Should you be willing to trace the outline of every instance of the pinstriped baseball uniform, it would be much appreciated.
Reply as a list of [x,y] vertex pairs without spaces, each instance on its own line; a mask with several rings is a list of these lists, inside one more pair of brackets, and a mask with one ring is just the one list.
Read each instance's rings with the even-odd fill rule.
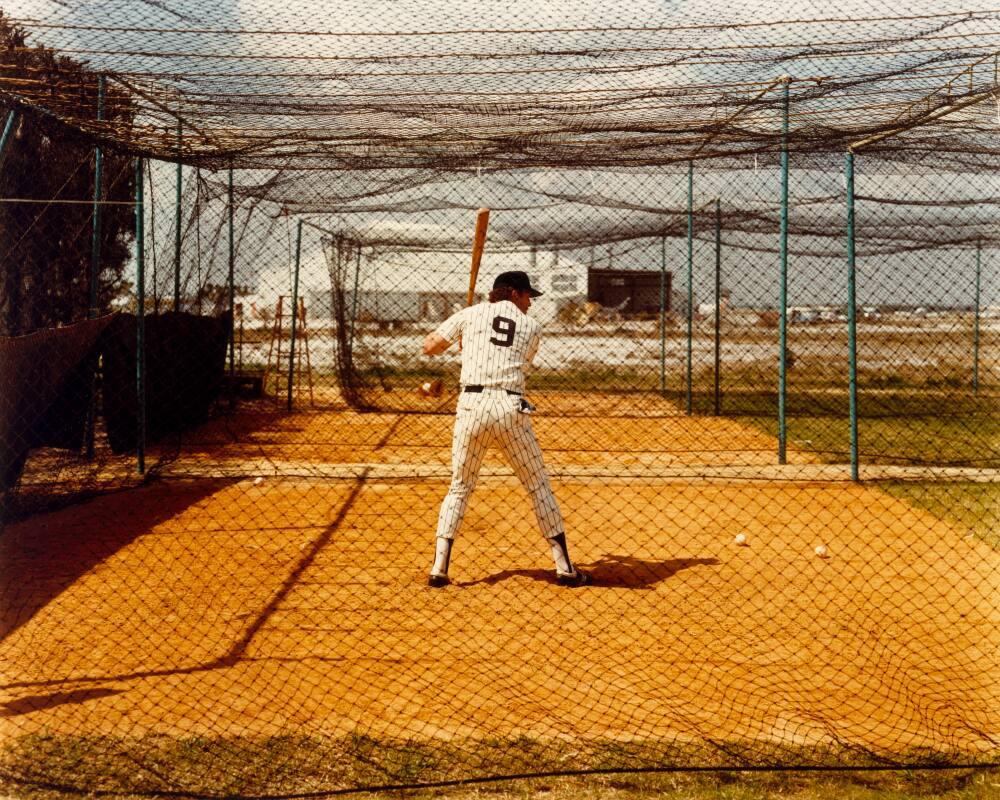
[[[537,352],[541,331],[540,324],[523,313],[509,299],[494,303],[484,302],[462,310],[444,322],[435,333],[452,342],[462,338],[463,357],[460,381],[463,387],[457,407],[452,450],[452,483],[440,510],[437,537],[453,539],[458,532],[487,450],[491,445],[503,449],[515,473],[530,495],[538,522],[545,537],[550,539],[564,533],[562,518],[545,470],[541,451],[527,415],[521,412],[525,368]],[[471,387],[482,387],[481,391],[467,391]]]
[[447,587],[451,548],[463,519],[488,447],[500,446],[529,495],[540,527],[550,545],[559,585],[570,587],[592,585],[593,577],[575,568],[570,560],[559,507],[553,495],[540,450],[527,414],[531,407],[524,400],[524,370],[537,352],[542,327],[526,315],[533,298],[541,295],[522,270],[498,274],[489,301],[472,306],[454,314],[424,340],[424,353],[431,356],[442,352],[461,337],[462,345],[461,392],[457,408],[452,447],[452,482],[440,510],[437,528],[435,558],[427,584],[434,588]]

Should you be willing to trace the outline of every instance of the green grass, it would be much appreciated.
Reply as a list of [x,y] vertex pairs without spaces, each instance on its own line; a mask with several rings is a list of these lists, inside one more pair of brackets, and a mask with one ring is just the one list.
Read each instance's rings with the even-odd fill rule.
[[[381,741],[361,734],[335,739],[293,735],[267,738],[151,737],[117,740],[104,737],[32,736],[6,743],[0,754],[0,790],[7,796],[45,800],[90,793],[129,798],[164,791],[186,796],[246,797],[339,792],[352,789],[439,783],[407,792],[407,797],[487,798],[622,798],[733,798],[796,797],[814,800],[948,797],[957,800],[983,800],[997,796],[1000,772],[967,769],[923,770],[823,771],[627,772],[628,768],[739,765],[880,766],[879,761],[856,751],[782,748],[775,745],[726,743],[709,744],[544,742],[528,738],[452,743]],[[477,780],[484,777],[561,771],[572,772],[604,770],[604,774],[550,775],[527,779]],[[921,759],[923,763],[946,763],[941,754],[911,754],[900,759]],[[397,789],[389,796],[404,796]]]
[[921,481],[886,481],[878,483],[879,488],[913,506],[927,511],[938,518],[958,524],[996,550],[1000,552],[1000,483],[982,483],[965,481],[943,482]]
[[[1000,419],[998,415],[954,413],[947,415],[932,403],[928,403],[929,415],[893,416],[860,419],[859,424],[859,459],[862,465],[912,465],[999,468],[1000,464]],[[877,485],[891,495],[965,529],[1000,552],[1000,483],[947,479],[918,479],[913,480],[879,481]],[[849,419],[828,417],[789,417],[787,427],[789,447],[816,454],[825,463],[846,463],[850,457]],[[777,422],[769,418],[750,418],[756,426],[773,436],[777,436]]]
[[[858,422],[858,439],[859,459],[862,464],[912,464],[937,466],[1000,467],[1000,415],[973,415],[957,412],[947,415],[893,416],[862,418]],[[787,420],[787,441],[791,447],[816,453],[825,463],[844,463],[850,459],[850,420],[842,417],[803,417],[788,415]],[[778,432],[777,420],[770,417],[749,417],[748,421],[775,438]]]
[[[824,775],[794,773],[648,774],[539,779],[509,782],[493,785],[421,790],[401,795],[416,800],[439,798],[446,800],[653,800],[769,800],[774,797],[789,800],[995,800],[1000,797],[1000,773],[979,772],[952,774],[902,773],[878,774],[836,773]],[[385,796],[364,793],[356,796],[370,800]]]

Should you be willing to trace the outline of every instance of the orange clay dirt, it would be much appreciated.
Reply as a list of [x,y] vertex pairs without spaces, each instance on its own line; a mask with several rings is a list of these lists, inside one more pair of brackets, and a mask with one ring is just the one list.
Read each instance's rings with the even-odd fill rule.
[[[353,732],[415,740],[526,736],[575,740],[755,741],[795,745],[846,744],[899,754],[921,747],[994,755],[1000,743],[999,611],[1000,555],[965,531],[796,452],[778,469],[773,440],[732,420],[684,417],[668,404],[637,416],[597,407],[587,418],[537,414],[534,422],[565,518],[571,552],[598,585],[573,591],[554,585],[549,550],[538,533],[527,497],[497,454],[488,459],[452,559],[453,585],[440,591],[426,587],[436,515],[448,482],[451,415],[322,412],[246,414],[202,428],[151,484],[9,525],[1,538],[3,635],[0,645],[0,738],[29,734],[253,736],[293,732],[337,736]],[[540,408],[559,408],[559,396],[537,396]],[[746,532],[748,547],[732,543],[737,532]],[[813,553],[820,542],[830,551],[825,560]]]

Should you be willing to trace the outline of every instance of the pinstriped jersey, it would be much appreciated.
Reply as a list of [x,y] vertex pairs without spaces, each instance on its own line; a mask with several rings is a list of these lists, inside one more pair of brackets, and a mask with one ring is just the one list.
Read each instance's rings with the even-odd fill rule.
[[524,367],[530,363],[538,349],[541,333],[541,324],[522,313],[509,299],[495,303],[483,302],[466,308],[453,315],[440,325],[435,333],[450,342],[455,342],[461,335],[463,352],[460,381],[462,385],[477,385],[524,392]]

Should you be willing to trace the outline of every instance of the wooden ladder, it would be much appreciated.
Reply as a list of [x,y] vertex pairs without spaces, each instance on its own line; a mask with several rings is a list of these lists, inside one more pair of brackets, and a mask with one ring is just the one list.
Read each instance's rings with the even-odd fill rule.
[[[284,331],[284,296],[279,296],[276,303],[275,314],[271,330],[267,359],[263,382],[263,389],[265,394],[269,393],[273,379],[273,396],[276,402],[281,403],[287,398],[289,377],[287,366],[287,360],[290,355],[291,341],[287,353],[283,359]],[[294,392],[296,397],[302,394],[303,371],[307,381],[310,407],[314,405],[314,388],[309,347],[309,336],[305,303],[303,298],[299,298],[295,337],[296,341],[294,377]]]

